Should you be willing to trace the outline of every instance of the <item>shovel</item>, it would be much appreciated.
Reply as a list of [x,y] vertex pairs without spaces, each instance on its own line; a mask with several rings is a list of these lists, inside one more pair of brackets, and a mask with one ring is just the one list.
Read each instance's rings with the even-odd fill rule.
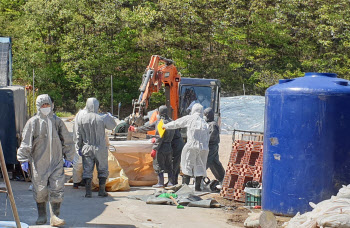
[[177,207],[177,209],[184,209],[184,206],[178,204],[174,197],[177,197],[177,195],[173,193],[163,193],[157,197],[164,198],[170,198],[174,203]]

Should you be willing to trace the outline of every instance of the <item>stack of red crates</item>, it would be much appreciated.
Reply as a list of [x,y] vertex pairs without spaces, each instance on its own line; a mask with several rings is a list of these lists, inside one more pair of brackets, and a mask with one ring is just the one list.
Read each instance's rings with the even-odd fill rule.
[[260,184],[262,180],[263,150],[263,142],[238,140],[235,140],[233,144],[232,150],[229,162],[223,183],[223,187],[220,195],[227,199],[243,202],[245,201],[245,195],[244,188],[245,184],[249,181],[258,181]]

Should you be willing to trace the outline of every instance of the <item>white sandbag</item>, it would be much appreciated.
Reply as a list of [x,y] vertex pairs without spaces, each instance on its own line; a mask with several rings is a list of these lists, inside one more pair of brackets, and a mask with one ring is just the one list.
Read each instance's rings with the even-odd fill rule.
[[277,228],[277,221],[273,213],[269,211],[263,211],[260,216],[259,221],[260,227],[263,228]]
[[321,227],[329,227],[346,228],[350,228],[350,215],[348,214],[330,214],[328,215],[324,215],[318,218],[317,220],[317,224]]
[[350,198],[350,185],[347,186],[343,185],[343,186],[339,191],[337,195],[337,197],[342,198]]
[[301,228],[331,227],[350,228],[350,185],[344,186],[338,192],[337,196],[333,196],[329,199],[321,202],[317,204],[310,202],[309,204],[313,209],[313,210],[302,215],[298,212],[290,221],[283,224],[283,227],[288,228],[300,227]]
[[249,217],[245,220],[244,225],[246,227],[252,228],[259,227],[260,225],[259,221],[261,213],[261,212],[259,213],[248,213]]
[[282,226],[282,227],[289,228],[303,227],[304,228],[316,228],[317,226],[316,220],[311,218],[311,212],[308,212],[302,215],[301,216],[299,212],[288,222],[285,222]]

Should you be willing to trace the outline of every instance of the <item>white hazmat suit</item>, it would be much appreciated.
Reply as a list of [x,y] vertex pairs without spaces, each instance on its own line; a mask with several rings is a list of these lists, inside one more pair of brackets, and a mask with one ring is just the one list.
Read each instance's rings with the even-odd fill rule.
[[106,144],[105,133],[105,129],[112,130],[115,128],[116,124],[113,117],[107,114],[103,115],[98,114],[99,103],[96,98],[88,98],[86,105],[86,114],[81,116],[77,120],[77,142],[76,149],[81,150],[83,163],[83,179],[85,179],[86,185],[86,197],[91,197],[91,180],[93,176],[93,172],[95,164],[98,172],[99,183],[100,189],[99,196],[107,196],[104,190],[105,183],[107,179],[109,174],[108,169],[108,148]]
[[209,128],[207,123],[203,118],[203,106],[197,103],[192,106],[191,114],[178,119],[162,126],[167,129],[187,128],[187,142],[184,147],[182,152],[181,161],[181,168],[183,173],[188,176],[206,176],[206,166],[209,149],[208,145],[209,143]]
[[[51,217],[50,224],[53,226],[59,226],[64,224],[64,220],[58,218],[60,210],[60,204],[63,200],[65,176],[64,177],[63,158],[71,162],[74,157],[74,146],[72,138],[67,129],[63,121],[52,112],[52,102],[50,98],[46,93],[37,97],[36,102],[37,114],[28,120],[22,132],[22,141],[17,153],[17,160],[22,163],[29,162],[31,166],[34,199],[37,203],[39,216],[36,224],[45,224],[47,219],[46,214],[46,203],[49,199],[51,207]],[[49,104],[51,108],[41,108],[43,104]]]
[[73,164],[73,182],[75,186],[73,187],[77,187],[80,182],[82,181],[83,169],[82,158],[79,154],[79,149],[77,146],[77,140],[76,133],[77,135],[78,124],[79,118],[83,116],[87,113],[86,108],[79,110],[79,111],[76,115],[74,120],[73,131],[73,138],[74,142],[76,145],[76,153],[74,157]]
[[[17,158],[19,162],[29,162],[31,165],[34,197],[37,203],[47,202],[49,197],[51,202],[61,202],[63,199],[64,186],[65,176],[64,178],[63,158],[69,161],[72,161],[74,157],[74,146],[73,141],[63,121],[51,111],[47,117],[40,112],[40,108],[44,103],[52,104],[50,97],[46,94],[37,96],[36,105],[38,113],[27,121],[22,133],[22,141],[17,153]],[[48,189],[48,183],[50,186]]]

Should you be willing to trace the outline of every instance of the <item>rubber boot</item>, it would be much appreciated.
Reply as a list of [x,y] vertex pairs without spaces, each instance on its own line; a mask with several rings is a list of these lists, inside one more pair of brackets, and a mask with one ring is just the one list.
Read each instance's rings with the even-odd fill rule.
[[168,175],[168,180],[167,187],[169,187],[174,186],[173,182],[174,184],[174,177],[172,172],[169,172]]
[[178,183],[178,174],[175,174],[173,179],[174,181],[174,183],[172,184],[177,185]]
[[42,225],[46,224],[47,220],[46,207],[46,202],[42,203],[37,203],[38,214],[38,218],[36,222],[36,225]]
[[85,197],[87,198],[91,198],[92,196],[92,188],[91,183],[92,185],[92,180],[91,178],[87,178],[86,180],[85,178],[85,186],[86,192]]
[[56,203],[50,202],[50,212],[51,216],[50,221],[50,225],[55,227],[59,227],[65,225],[65,220],[59,218],[60,211],[60,207],[61,203]]
[[182,178],[182,184],[186,184],[189,185],[191,177],[187,175],[183,175]]
[[106,178],[99,178],[99,191],[98,196],[103,197],[107,197],[108,195],[108,194],[105,190],[106,182]]
[[82,180],[80,183],[77,184],[80,186],[86,187],[85,186],[85,181]]
[[199,176],[195,177],[195,191],[202,191],[201,188],[201,184],[203,177],[202,176]]
[[159,173],[158,176],[158,182],[157,184],[152,186],[154,188],[163,188],[164,186],[164,173]]

